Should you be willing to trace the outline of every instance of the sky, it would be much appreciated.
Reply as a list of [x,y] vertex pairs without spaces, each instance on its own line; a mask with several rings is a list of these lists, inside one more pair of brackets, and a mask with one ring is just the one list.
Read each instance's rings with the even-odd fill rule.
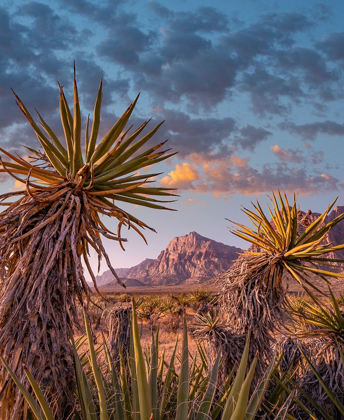
[[[177,212],[128,207],[134,214],[156,229],[157,233],[147,232],[148,246],[132,231],[122,233],[128,240],[125,253],[111,240],[104,240],[114,267],[131,267],[146,258],[156,258],[173,237],[195,231],[202,235],[226,244],[245,248],[246,244],[229,233],[226,218],[243,223],[247,222],[240,206],[251,207],[251,201],[267,202],[270,192],[279,189],[291,196],[296,193],[301,209],[320,213],[338,196],[338,204],[344,205],[344,176],[343,167],[344,145],[344,24],[344,3],[339,0],[323,2],[304,0],[295,1],[247,0],[232,2],[222,0],[122,1],[61,0],[47,1],[4,1],[0,5],[0,147],[26,156],[22,144],[37,148],[38,142],[32,130],[15,104],[11,88],[16,91],[31,112],[36,108],[62,139],[58,108],[58,81],[63,85],[69,99],[72,92],[73,63],[75,59],[84,125],[88,114],[92,112],[101,74],[104,79],[101,131],[104,135],[140,91],[142,95],[131,119],[135,127],[148,118],[152,118],[150,125],[166,120],[154,138],[155,144],[167,139],[170,147],[179,154],[157,167],[165,173],[157,178],[156,185],[179,188],[180,198],[169,206]],[[11,179],[1,176],[1,194],[19,187]],[[116,220],[105,220],[109,227],[116,228]]]

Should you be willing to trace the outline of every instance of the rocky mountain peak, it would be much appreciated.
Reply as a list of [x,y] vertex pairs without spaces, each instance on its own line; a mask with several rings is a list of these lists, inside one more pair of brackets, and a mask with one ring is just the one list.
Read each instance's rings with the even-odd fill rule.
[[[117,269],[116,271],[121,278],[129,278],[139,280],[146,284],[160,285],[167,284],[182,284],[186,282],[201,282],[215,277],[229,269],[229,268],[242,250],[207,238],[194,231],[188,234],[174,238],[160,254],[156,260],[146,259],[136,266],[126,269]],[[106,284],[111,277],[111,273],[105,272],[102,276],[98,276],[98,281],[102,284]]]

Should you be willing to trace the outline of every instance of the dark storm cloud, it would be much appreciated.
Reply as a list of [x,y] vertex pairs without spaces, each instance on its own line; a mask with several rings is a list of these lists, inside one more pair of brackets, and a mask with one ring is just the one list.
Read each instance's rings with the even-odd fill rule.
[[280,128],[300,137],[304,140],[315,140],[319,134],[325,134],[333,136],[344,136],[344,124],[340,124],[336,122],[327,120],[328,121],[317,122],[305,124],[298,125],[294,123],[290,122],[284,122],[279,124]]
[[344,60],[344,51],[343,47],[344,41],[344,32],[336,32],[328,35],[320,42],[317,43],[317,47],[327,54],[328,57],[332,60]]
[[[59,94],[57,80],[65,87],[65,91],[71,106],[73,71],[73,59],[77,59],[77,75],[83,106],[92,111],[101,75],[101,69],[94,55],[76,51],[74,47],[88,40],[84,38],[85,31],[70,23],[70,20],[48,5],[37,2],[29,2],[12,11],[0,8],[0,108],[7,111],[0,113],[0,127],[1,145],[13,151],[17,151],[22,143],[34,147],[39,147],[38,141],[26,119],[16,105],[10,88],[12,87],[24,102],[33,117],[37,118],[34,108],[38,109],[57,135],[61,135],[61,125],[58,113]],[[104,96],[104,106],[113,104],[114,98],[125,98],[129,87],[129,80],[122,77],[110,78],[105,73],[104,82],[104,88],[107,92]],[[18,16],[24,19],[20,25],[18,22]]]
[[29,2],[22,5],[18,10],[18,15],[27,16],[31,17],[33,21],[30,27],[30,43],[34,48],[45,49],[51,49],[58,50],[67,48],[72,41],[80,42],[79,34],[74,25],[59,16],[50,6],[37,2]]
[[296,13],[276,13],[272,14],[268,14],[263,17],[262,22],[268,26],[273,28],[279,32],[288,33],[294,33],[303,31],[310,28],[314,26],[314,23],[309,20],[304,14]]
[[[202,7],[186,12],[176,12],[157,2],[149,3],[151,22],[157,21],[150,28],[134,8],[122,1],[93,2],[85,0],[60,0],[61,8],[55,8],[52,3],[28,2],[13,12],[0,8],[0,106],[7,111],[0,115],[0,134],[14,150],[21,143],[32,145],[37,142],[20,111],[16,108],[9,87],[14,87],[32,112],[36,106],[54,129],[59,130],[57,80],[65,86],[67,96],[71,102],[72,84],[72,61],[76,58],[78,82],[84,111],[92,112],[102,68],[106,69],[104,76],[104,97],[101,130],[105,132],[116,120],[110,110],[109,105],[123,101],[123,112],[129,103],[128,91],[142,91],[148,104],[163,107],[157,114],[167,121],[160,130],[161,141],[169,136],[174,150],[180,150],[180,157],[195,155],[212,161],[220,156],[230,157],[235,149],[250,151],[271,137],[272,133],[264,128],[263,124],[247,125],[232,118],[223,118],[227,110],[221,108],[225,99],[248,96],[248,105],[257,115],[266,117],[285,115],[304,101],[315,103],[325,112],[325,103],[336,99],[340,90],[339,63],[326,61],[341,59],[340,44],[343,34],[331,33],[314,47],[305,46],[297,35],[313,29],[315,24],[305,13],[269,13],[248,24],[238,21],[213,7]],[[305,139],[314,139],[319,133],[342,134],[342,124],[327,121],[301,125],[286,123],[280,127]],[[279,149],[279,158],[290,163],[298,158],[287,149]],[[247,171],[247,179],[255,174],[265,186],[265,175],[250,166],[239,171]],[[142,119],[134,117],[133,122],[138,125]],[[79,17],[76,25],[72,19],[74,15]],[[327,182],[323,177],[318,182]],[[266,176],[275,172],[271,169]]]
[[262,142],[268,139],[272,134],[272,133],[266,130],[261,127],[255,127],[251,125],[248,125],[240,130],[240,136],[236,137],[234,143],[243,149],[253,151],[256,147],[258,145]]
[[284,100],[288,99],[295,103],[297,103],[304,95],[299,79],[293,76],[287,77],[282,77],[278,75],[267,72],[263,66],[257,66],[251,73],[245,72],[239,85],[240,90],[249,94],[251,98],[251,103],[252,109],[256,114],[261,115],[271,114],[282,115],[290,109],[290,104]]
[[180,157],[191,155],[192,153],[201,154],[217,155],[220,151],[225,154],[230,154],[228,147],[228,140],[236,128],[236,123],[234,119],[230,118],[225,118],[221,119],[215,118],[192,118],[187,114],[177,111],[166,109],[162,109],[158,113],[165,118],[166,122],[161,128],[159,133],[162,138],[169,138],[174,150],[178,150]]
[[[313,29],[316,24],[304,13],[274,13],[266,14],[256,21],[248,25],[234,25],[231,18],[212,7],[201,7],[193,11],[177,12],[158,2],[150,2],[149,6],[153,14],[159,18],[159,31],[149,31],[139,24],[137,17],[132,13],[124,12],[118,5],[101,24],[108,30],[108,37],[99,43],[96,50],[99,55],[129,72],[135,90],[145,90],[162,105],[169,102],[174,104],[183,103],[193,114],[211,110],[233,94],[238,89],[251,95],[252,111],[260,115],[276,114],[281,115],[289,111],[294,104],[299,104],[311,95],[322,101],[334,101],[338,95],[335,88],[339,80],[337,69],[329,68],[323,56],[314,49],[297,46],[297,34]],[[88,16],[90,12],[89,7],[85,9],[80,6],[86,2],[61,0],[66,6]],[[94,14],[97,20],[98,13],[109,6],[94,5]]]
[[[201,7],[194,12],[171,12],[166,15],[166,7],[165,10],[165,17],[168,17],[171,28],[175,31],[184,33],[191,32],[191,33],[198,32],[210,33],[215,32],[222,32],[228,30],[228,20],[227,16],[212,7]],[[160,10],[160,17],[161,15],[161,8]]]
[[130,67],[140,62],[140,54],[148,48],[151,42],[151,36],[146,34],[137,27],[132,25],[135,24],[135,15],[130,16],[130,24],[127,21],[128,14],[121,13],[117,18],[115,23],[109,29],[109,37],[101,42],[97,47],[97,51],[99,55],[104,56],[113,61],[124,66],[124,67],[129,66]]
[[135,82],[136,89],[144,89],[149,91],[162,104],[168,101],[176,103],[186,98],[194,112],[201,108],[209,110],[212,107],[223,101],[228,93],[227,89],[233,87],[236,74],[236,66],[234,60],[213,48],[209,48],[208,50],[202,51],[195,55],[176,62],[172,65],[167,64],[159,76],[153,78],[143,74],[136,75]]
[[230,32],[223,37],[224,44],[235,52],[238,60],[249,60],[259,55],[272,55],[276,50],[276,46],[280,45],[289,47],[294,43],[293,34],[297,32],[301,32],[308,28],[312,25],[304,15],[292,13],[283,13],[279,14],[270,14],[263,16],[260,22],[252,24],[237,31]]
[[292,71],[298,70],[301,71],[304,77],[303,82],[312,86],[316,87],[324,83],[338,80],[338,76],[335,71],[329,70],[327,67],[327,63],[324,57],[314,50],[307,48],[296,47],[285,51],[278,51],[276,54],[278,64],[283,70]]
[[94,3],[90,1],[84,0],[59,0],[59,3],[69,10],[70,10],[80,15],[90,18],[92,22],[96,22],[107,27],[109,26],[114,19],[116,19],[118,7],[125,1],[121,0],[111,1],[111,0]]

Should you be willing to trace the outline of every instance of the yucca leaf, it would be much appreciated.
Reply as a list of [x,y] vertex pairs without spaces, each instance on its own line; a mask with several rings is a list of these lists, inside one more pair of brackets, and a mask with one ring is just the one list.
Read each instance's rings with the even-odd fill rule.
[[[136,371],[135,366],[134,355],[131,355],[130,359],[131,375],[131,387],[133,402],[133,408],[130,401],[130,391],[128,385],[126,374],[126,368],[124,358],[122,352],[120,341],[118,339],[118,345],[120,361],[120,376],[122,391],[124,398],[123,404],[124,406],[124,415],[126,420],[132,420],[132,413],[135,417],[139,411],[135,404],[135,400],[137,396],[137,386]],[[130,343],[131,348],[133,345],[132,340],[131,338]],[[132,331],[131,329],[130,334],[132,338]]]
[[53,414],[50,409],[49,405],[43,393],[39,387],[37,383],[30,372],[29,371],[25,366],[23,366],[24,370],[24,371],[33,390],[43,412],[46,419],[49,420],[54,420],[54,418]]
[[219,366],[221,355],[221,353],[219,352],[215,361],[212,369],[208,387],[201,404],[196,417],[196,420],[205,420],[209,418],[210,413],[210,409],[213,401],[216,389],[218,374]]
[[275,420],[284,420],[286,417],[288,413],[288,410],[293,400],[293,393],[291,393],[281,408],[276,415]]
[[90,138],[89,135],[89,114],[88,114],[86,123],[85,132],[85,152],[86,150],[85,154],[87,154],[88,147]]
[[100,116],[102,97],[102,78],[101,78],[94,109],[94,111],[92,127],[90,136],[87,149],[86,150],[86,162],[89,162],[94,152],[100,124]]
[[344,278],[344,274],[332,272],[315,268],[310,267],[303,265],[296,264],[292,262],[287,263],[292,267],[296,267],[303,271],[303,270],[312,272],[318,274],[322,274],[326,276],[331,277],[338,278],[336,277],[343,278]]
[[[324,410],[319,405],[315,400],[311,398],[311,396],[295,383],[293,381],[292,383],[293,387],[295,387],[300,394],[310,403],[312,407],[316,409],[323,417],[326,420],[332,420],[331,416]],[[303,409],[306,408],[303,404],[302,410]]]
[[188,339],[186,321],[185,315],[184,314],[183,323],[183,329],[182,350],[182,354],[181,369],[179,377],[178,389],[177,398],[177,403],[176,420],[187,420],[188,416],[188,406],[189,384],[189,360]]
[[148,385],[146,369],[143,355],[140,341],[136,310],[135,302],[133,299],[132,303],[133,307],[133,319],[132,323],[133,339],[135,359],[135,363],[137,375],[138,394],[139,400],[140,412],[141,420],[149,420],[151,416],[152,412],[152,408]]
[[69,166],[69,170],[71,169],[70,167],[71,163],[73,160],[73,145],[71,128],[69,124],[68,119],[67,113],[64,102],[64,96],[63,89],[61,85],[59,85],[60,91],[60,99],[59,103],[60,115],[62,125],[65,137],[67,149]]
[[271,376],[275,368],[276,360],[276,356],[274,355],[268,367],[264,373],[263,377],[260,381],[258,386],[253,395],[247,408],[247,411],[245,415],[245,420],[254,420],[255,417],[258,411],[265,396],[266,391],[269,384]]
[[62,163],[64,159],[62,154],[59,151],[47,138],[37,125],[19,97],[16,94],[13,90],[12,91],[15,96],[17,100],[17,104],[34,130],[36,134],[38,139],[52,164],[57,171],[62,175],[64,171]]
[[81,148],[81,118],[79,100],[78,95],[78,91],[75,72],[75,62],[74,64],[74,107],[73,130],[73,141],[74,139],[73,148],[73,155],[72,175],[74,176],[83,165],[82,153]]
[[44,120],[38,111],[36,109],[37,114],[40,119],[42,126],[53,141],[60,152],[64,158],[63,162],[61,162],[65,165],[67,164],[68,154],[66,150],[62,145],[55,134],[49,126]]
[[139,94],[134,101],[106,135],[99,144],[97,148],[93,153],[89,160],[89,162],[95,163],[105,153],[109,150],[125,127],[130,117],[139,97]]
[[[146,121],[131,135],[125,140],[121,142],[121,143],[116,151],[116,152],[112,157],[112,159],[116,159],[119,156],[123,154],[123,153],[130,145],[139,135],[144,129],[150,121],[149,119],[148,121]],[[129,131],[128,129],[126,133]]]
[[124,420],[124,413],[122,401],[122,394],[118,378],[114,364],[111,356],[104,336],[103,337],[103,346],[106,358],[109,374],[110,372],[111,378],[112,387],[111,391],[115,394],[114,398],[114,402],[116,410],[116,419],[120,420]]
[[173,211],[177,211],[175,209],[171,209],[163,206],[147,202],[148,201],[143,200],[133,199],[119,194],[117,195],[109,195],[108,198],[111,198],[118,201],[121,201],[136,205],[138,205],[155,209],[161,209]]
[[76,375],[76,379],[78,391],[78,398],[84,418],[83,420],[97,420],[97,410],[93,398],[89,383],[86,375],[82,367],[82,363],[77,352],[77,346],[74,341],[73,337],[71,335],[70,339],[71,339],[74,358],[75,369]]
[[226,403],[223,412],[222,416],[222,420],[230,419],[233,413],[236,406],[240,391],[245,378],[245,374],[247,367],[248,357],[249,353],[250,337],[250,333],[248,333],[245,346],[240,362],[237,373]]
[[[159,124],[135,144],[126,151],[120,154],[119,155],[117,159],[109,165],[108,169],[114,168],[115,167],[119,165],[128,160],[129,156],[130,157],[153,137],[154,134],[156,133],[163,123],[162,121],[160,124]],[[156,146],[147,150],[147,151],[140,155],[141,157],[145,155],[147,155],[151,153],[157,149],[157,147]],[[159,147],[166,143],[167,142],[163,142],[158,145]]]
[[157,403],[158,397],[157,393],[158,385],[157,381],[158,371],[158,364],[157,346],[158,330],[155,338],[152,332],[151,352],[151,356],[149,376],[149,385],[153,419],[158,420],[159,416],[158,401]]
[[236,370],[236,364],[233,368],[226,381],[222,391],[223,393],[222,397],[213,408],[211,415],[212,420],[216,420],[219,415],[223,409],[228,400],[228,397],[231,390],[231,382]]
[[[247,409],[249,394],[250,389],[258,359],[256,356],[253,361],[249,371],[241,388],[235,408],[230,420],[244,420]],[[226,420],[226,418],[222,419]]]
[[297,245],[301,244],[310,238],[312,235],[317,229],[323,223],[329,212],[337,200],[337,197],[332,204],[313,222],[311,223],[299,237],[297,240],[295,245]]
[[166,375],[165,379],[164,384],[160,406],[160,419],[162,420],[163,419],[164,413],[165,408],[168,401],[168,397],[170,389],[170,386],[174,369],[174,364],[178,343],[178,338],[177,338],[173,352],[171,357],[169,366]]
[[100,420],[108,420],[107,403],[106,399],[106,395],[104,387],[102,380],[101,373],[98,365],[95,351],[93,343],[92,336],[89,323],[85,311],[84,313],[84,317],[86,332],[88,339],[88,344],[90,352],[91,364],[92,370],[97,388],[98,392],[100,411]]
[[18,378],[0,354],[0,360],[3,365],[9,374],[16,385],[23,395],[26,401],[30,407],[33,413],[36,417],[39,420],[48,420],[45,416],[41,408],[37,403],[33,397],[26,389],[21,383]]
[[329,398],[338,410],[343,417],[344,415],[344,405],[340,402],[338,398],[335,394],[328,386],[324,381],[321,376],[313,365],[312,363],[304,351],[299,346],[299,349],[307,362],[309,366],[318,380],[320,384],[328,396]]

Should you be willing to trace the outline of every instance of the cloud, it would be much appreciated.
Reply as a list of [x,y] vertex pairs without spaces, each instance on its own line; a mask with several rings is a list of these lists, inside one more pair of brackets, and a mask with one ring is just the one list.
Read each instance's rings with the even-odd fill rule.
[[251,72],[247,72],[243,74],[239,87],[240,90],[249,94],[251,98],[251,107],[253,112],[258,115],[263,116],[268,114],[283,115],[289,110],[290,112],[290,104],[284,100],[289,99],[295,104],[299,103],[300,99],[305,96],[299,79],[295,77],[281,76],[267,72],[263,67],[259,65]]
[[150,44],[150,36],[141,31],[139,28],[127,24],[119,19],[116,25],[113,26],[109,32],[109,38],[106,39],[100,42],[96,49],[99,55],[109,58],[112,61],[121,65],[130,67],[138,64],[140,60],[140,54],[148,48]]
[[180,202],[180,206],[183,207],[188,207],[190,208],[194,206],[198,201],[199,200],[195,199],[190,198],[184,201]]
[[291,49],[278,51],[276,54],[278,65],[284,70],[293,71],[291,72],[300,71],[303,75],[303,82],[315,88],[327,82],[330,82],[338,80],[338,76],[337,71],[329,70],[325,58],[316,51],[309,48],[296,47]]
[[287,131],[292,134],[298,135],[300,137],[304,140],[315,140],[319,134],[325,134],[333,136],[340,136],[344,135],[344,125],[330,120],[326,120],[326,121],[310,123],[298,125],[294,123],[290,122],[284,122],[279,124],[280,128]]
[[300,163],[304,162],[304,157],[301,150],[297,149],[287,149],[287,150],[278,146],[279,145],[273,145],[275,146],[271,146],[271,149],[275,155],[280,160],[284,162]]
[[327,54],[328,58],[335,61],[344,59],[344,52],[343,48],[344,40],[344,32],[333,32],[333,33],[326,35],[323,40],[316,44],[318,48]]
[[163,186],[168,187],[183,189],[188,189],[191,183],[198,180],[199,176],[197,170],[198,169],[193,168],[189,163],[185,162],[177,164],[174,171],[169,172],[168,176],[163,177],[160,182]]
[[285,33],[295,33],[304,31],[314,26],[314,23],[309,20],[308,17],[303,14],[299,13],[280,13],[267,14],[263,17],[263,21],[266,25],[271,27],[280,32]]
[[229,138],[236,128],[236,123],[234,119],[229,117],[221,118],[191,118],[188,114],[170,109],[156,109],[156,113],[162,116],[166,121],[159,131],[160,136],[169,138],[170,142],[174,149],[179,151],[180,157],[184,157],[193,153],[200,154],[215,155],[219,153],[223,154],[227,156],[231,153],[229,147]]
[[33,48],[37,48],[40,50],[45,49],[62,50],[67,48],[71,42],[81,42],[78,32],[74,25],[70,23],[68,19],[62,18],[49,6],[39,2],[34,1],[23,4],[18,10],[18,15],[31,17],[33,21],[30,26],[30,42]]
[[206,159],[200,157],[196,166],[192,168],[192,176],[183,179],[179,181],[177,174],[185,172],[177,165],[176,170],[171,172],[169,177],[165,177],[162,185],[175,186],[182,190],[200,193],[211,193],[218,197],[222,197],[235,194],[258,195],[272,191],[281,190],[291,193],[295,192],[303,196],[320,194],[324,192],[334,191],[338,191],[341,185],[338,179],[327,173],[319,172],[310,173],[306,167],[298,168],[290,167],[284,162],[276,164],[264,164],[260,170],[251,166],[249,158],[242,158],[233,154],[230,159],[218,159],[207,162]]
[[194,11],[182,12],[175,12],[157,2],[152,1],[150,5],[151,10],[155,12],[160,18],[168,19],[171,26],[176,32],[202,32],[206,33],[223,32],[228,29],[228,17],[223,13],[213,7],[201,7]]
[[249,124],[240,130],[240,136],[236,137],[235,141],[234,143],[238,145],[243,149],[246,149],[252,151],[256,148],[257,144],[258,145],[269,138],[273,134],[266,130],[261,127],[255,127]]

